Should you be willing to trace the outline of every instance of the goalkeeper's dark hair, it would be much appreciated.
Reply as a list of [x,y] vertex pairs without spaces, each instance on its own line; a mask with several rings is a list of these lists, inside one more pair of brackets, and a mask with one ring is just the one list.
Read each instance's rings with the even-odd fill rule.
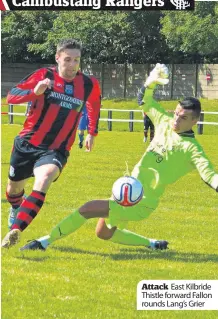
[[193,117],[198,118],[199,118],[201,111],[201,104],[199,100],[193,97],[187,97],[180,101],[179,102],[179,103],[183,109],[190,110],[194,111],[193,112]]
[[58,43],[57,48],[57,53],[59,53],[65,50],[66,49],[77,49],[81,51],[82,51],[82,46],[81,42],[75,39],[63,39]]

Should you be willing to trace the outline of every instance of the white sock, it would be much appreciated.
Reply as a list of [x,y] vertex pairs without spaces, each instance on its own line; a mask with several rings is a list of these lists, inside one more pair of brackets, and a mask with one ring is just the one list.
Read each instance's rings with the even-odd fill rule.
[[47,235],[42,237],[36,240],[39,241],[43,247],[44,248],[46,249],[49,244],[48,240],[50,237],[51,236]]

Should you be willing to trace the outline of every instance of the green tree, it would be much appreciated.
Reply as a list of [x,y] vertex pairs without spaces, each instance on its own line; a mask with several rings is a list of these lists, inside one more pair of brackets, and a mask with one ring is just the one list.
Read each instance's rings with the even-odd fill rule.
[[200,2],[196,4],[196,10],[192,12],[166,12],[161,20],[162,27],[161,32],[165,37],[168,45],[175,53],[179,51],[185,55],[192,55],[194,60],[208,62],[218,62],[218,3],[214,2]]
[[56,12],[28,11],[14,11],[12,12],[2,12],[2,62],[36,62],[40,61],[45,58],[42,53],[38,54],[37,51],[34,52],[30,50],[31,43],[44,43],[46,39],[47,35],[47,30],[52,29],[53,21],[58,14]]
[[103,62],[112,63],[141,63],[152,62],[158,60],[168,62],[169,56],[169,50],[165,42],[164,38],[160,33],[160,25],[159,21],[160,17],[160,12],[109,12],[103,11],[97,12],[75,12],[61,12],[55,20],[53,26],[52,30],[48,31],[48,35],[45,43],[41,44],[35,43],[29,46],[33,52],[40,52],[49,58],[51,53],[60,39],[64,37],[74,37],[79,39],[83,42],[84,50],[83,58],[85,62],[99,63]]
[[[85,61],[95,63],[110,61],[111,54],[115,60],[119,59],[120,49],[119,49],[122,38],[122,36],[120,41],[119,35],[121,36],[123,31],[123,37],[126,27],[123,21],[126,13],[117,13],[113,14],[109,12],[92,12],[88,11],[84,12],[78,11],[76,12],[60,12],[53,24],[53,28],[48,31],[47,37],[45,42],[41,44],[39,43],[30,44],[30,50],[34,52],[40,52],[45,55],[46,58],[51,58],[51,56],[54,52],[56,46],[60,39],[67,38],[75,38],[81,40],[84,48],[83,56]],[[117,48],[117,52],[112,52],[115,45]]]
[[155,63],[159,61],[167,63],[187,63],[199,61],[214,62],[218,61],[218,25],[218,3],[198,2],[194,12],[145,12],[133,11],[129,12],[123,11],[52,11],[24,11],[2,12],[2,62],[45,62],[53,63],[56,46],[60,39],[67,38],[76,38],[81,40],[83,44],[83,61],[87,63]]

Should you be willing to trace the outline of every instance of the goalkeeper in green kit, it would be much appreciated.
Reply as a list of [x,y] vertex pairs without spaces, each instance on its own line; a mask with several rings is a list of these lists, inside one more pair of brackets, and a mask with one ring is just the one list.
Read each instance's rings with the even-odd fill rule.
[[168,70],[166,66],[162,64],[157,64],[150,74],[138,95],[138,103],[153,122],[155,127],[155,134],[154,138],[139,162],[134,168],[131,175],[138,179],[143,184],[145,197],[137,205],[130,207],[125,207],[121,206],[111,199],[107,200],[94,200],[86,203],[63,220],[51,231],[50,235],[42,237],[27,244],[20,250],[44,250],[55,241],[72,233],[81,227],[89,218],[100,218],[97,225],[96,232],[97,236],[101,239],[125,245],[140,246],[144,246],[154,249],[158,249],[162,250],[167,248],[169,242],[162,240],[150,239],[129,231],[126,228],[128,221],[140,221],[147,218],[157,207],[161,196],[168,185],[176,182],[179,178],[196,169],[205,183],[218,192],[218,175],[214,170],[212,165],[199,144],[195,138],[192,128],[198,121],[201,110],[201,106],[199,100],[194,98],[186,98],[177,104],[173,118],[158,103],[153,97],[153,93],[157,84],[165,85],[169,82],[168,77]]

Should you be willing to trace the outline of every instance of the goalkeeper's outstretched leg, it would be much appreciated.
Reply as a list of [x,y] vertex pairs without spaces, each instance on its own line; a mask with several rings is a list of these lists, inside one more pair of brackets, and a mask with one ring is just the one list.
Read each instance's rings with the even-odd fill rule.
[[126,229],[120,229],[115,226],[114,227],[110,227],[110,225],[107,225],[105,219],[101,218],[100,218],[97,224],[96,229],[96,233],[97,237],[103,240],[108,240],[114,243],[123,244],[121,245],[139,246],[143,246],[156,250],[158,249],[161,250],[167,249],[168,243],[167,241],[163,240],[150,239],[140,235],[132,232]]
[[[70,215],[58,224],[52,231],[50,235],[42,237],[37,240],[32,241],[20,249],[21,251],[26,250],[44,250],[51,244],[57,240],[67,236],[75,231],[81,227],[85,223],[88,218],[91,218],[90,214],[91,214],[94,205],[95,205],[99,202],[101,209],[94,215],[106,215],[106,211],[104,211],[104,208],[109,207],[109,203],[106,201],[94,201],[88,203],[81,207],[81,211],[83,212],[83,217],[79,209],[75,211]],[[104,218],[100,218],[97,224],[96,231],[97,237],[103,240],[108,240],[112,242],[124,245],[137,246],[144,246],[153,249],[161,249],[159,250],[167,249],[168,242],[163,240],[159,240],[147,238],[138,234],[132,232],[126,229],[123,229],[107,224]],[[121,220],[119,224],[123,226],[127,224]],[[86,217],[84,216],[86,213]],[[101,216],[94,216],[99,217]]]

